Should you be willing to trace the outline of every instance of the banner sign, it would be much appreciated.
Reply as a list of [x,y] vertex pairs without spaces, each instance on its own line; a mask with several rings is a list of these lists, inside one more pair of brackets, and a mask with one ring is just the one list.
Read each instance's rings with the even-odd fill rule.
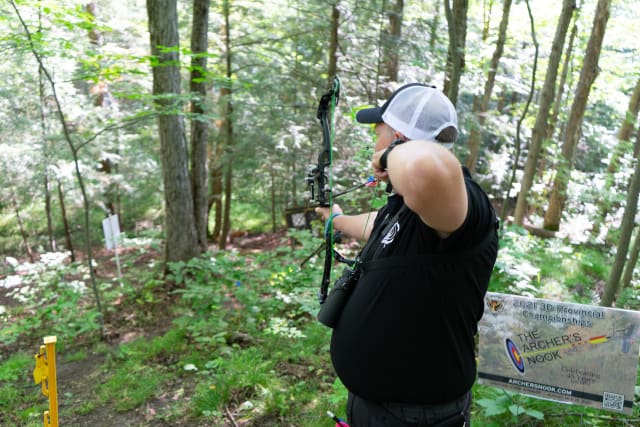
[[485,313],[479,325],[479,362],[478,371],[479,383],[516,391],[541,398],[631,414],[636,382],[637,366],[640,348],[640,312],[531,298],[489,292],[485,298]]
[[105,218],[102,222],[103,231],[105,236],[105,243],[106,249],[110,250],[116,248],[118,243],[118,239],[120,235],[120,230],[119,226],[118,215],[110,215],[109,217]]

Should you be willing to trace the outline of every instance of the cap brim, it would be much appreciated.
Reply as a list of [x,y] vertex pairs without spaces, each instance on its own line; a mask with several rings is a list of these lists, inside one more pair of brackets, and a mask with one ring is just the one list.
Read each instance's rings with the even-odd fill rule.
[[356,119],[358,123],[368,124],[381,123],[383,122],[382,115],[382,111],[381,107],[375,107],[371,108],[368,108],[360,110],[356,113]]

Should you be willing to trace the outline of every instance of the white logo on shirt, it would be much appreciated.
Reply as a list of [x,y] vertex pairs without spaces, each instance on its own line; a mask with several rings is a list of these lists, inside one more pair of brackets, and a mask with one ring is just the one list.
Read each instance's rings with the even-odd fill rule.
[[385,247],[393,242],[400,229],[400,225],[397,221],[389,230],[380,243]]

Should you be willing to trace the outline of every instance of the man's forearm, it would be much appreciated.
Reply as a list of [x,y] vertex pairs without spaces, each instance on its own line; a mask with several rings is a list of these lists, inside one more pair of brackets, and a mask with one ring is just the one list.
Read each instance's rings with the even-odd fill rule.
[[367,240],[370,236],[374,221],[377,215],[377,211],[355,215],[351,215],[341,214],[333,218],[333,228],[350,237],[362,240]]

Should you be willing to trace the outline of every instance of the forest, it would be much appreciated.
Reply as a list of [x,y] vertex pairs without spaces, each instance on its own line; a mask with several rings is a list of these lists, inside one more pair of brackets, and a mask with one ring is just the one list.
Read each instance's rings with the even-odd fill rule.
[[[57,336],[56,348],[60,426],[334,426],[326,411],[344,418],[347,392],[333,370],[329,354],[331,330],[317,322],[318,292],[325,263],[325,226],[313,212],[317,202],[309,193],[309,172],[320,166],[337,201],[349,214],[377,209],[385,203],[384,187],[364,185],[371,174],[374,130],[355,121],[357,110],[382,103],[400,85],[412,82],[431,84],[443,91],[457,108],[460,134],[452,151],[489,196],[500,220],[500,250],[488,290],[493,292],[636,311],[640,309],[638,198],[640,191],[640,73],[639,2],[635,0],[145,0],[1,0],[0,5],[0,345],[0,426],[40,426],[49,402],[34,381],[35,356],[45,336]],[[476,383],[473,388],[472,421],[477,426],[639,426],[640,385],[635,386],[632,415],[549,401]],[[329,139],[318,119],[319,100],[339,81],[340,92],[331,109]],[[333,243],[346,255],[356,255],[361,243],[348,240]],[[110,217],[120,232],[114,243],[102,227]],[[334,261],[331,278],[339,277],[342,266]],[[320,165],[325,149],[332,165]]]

